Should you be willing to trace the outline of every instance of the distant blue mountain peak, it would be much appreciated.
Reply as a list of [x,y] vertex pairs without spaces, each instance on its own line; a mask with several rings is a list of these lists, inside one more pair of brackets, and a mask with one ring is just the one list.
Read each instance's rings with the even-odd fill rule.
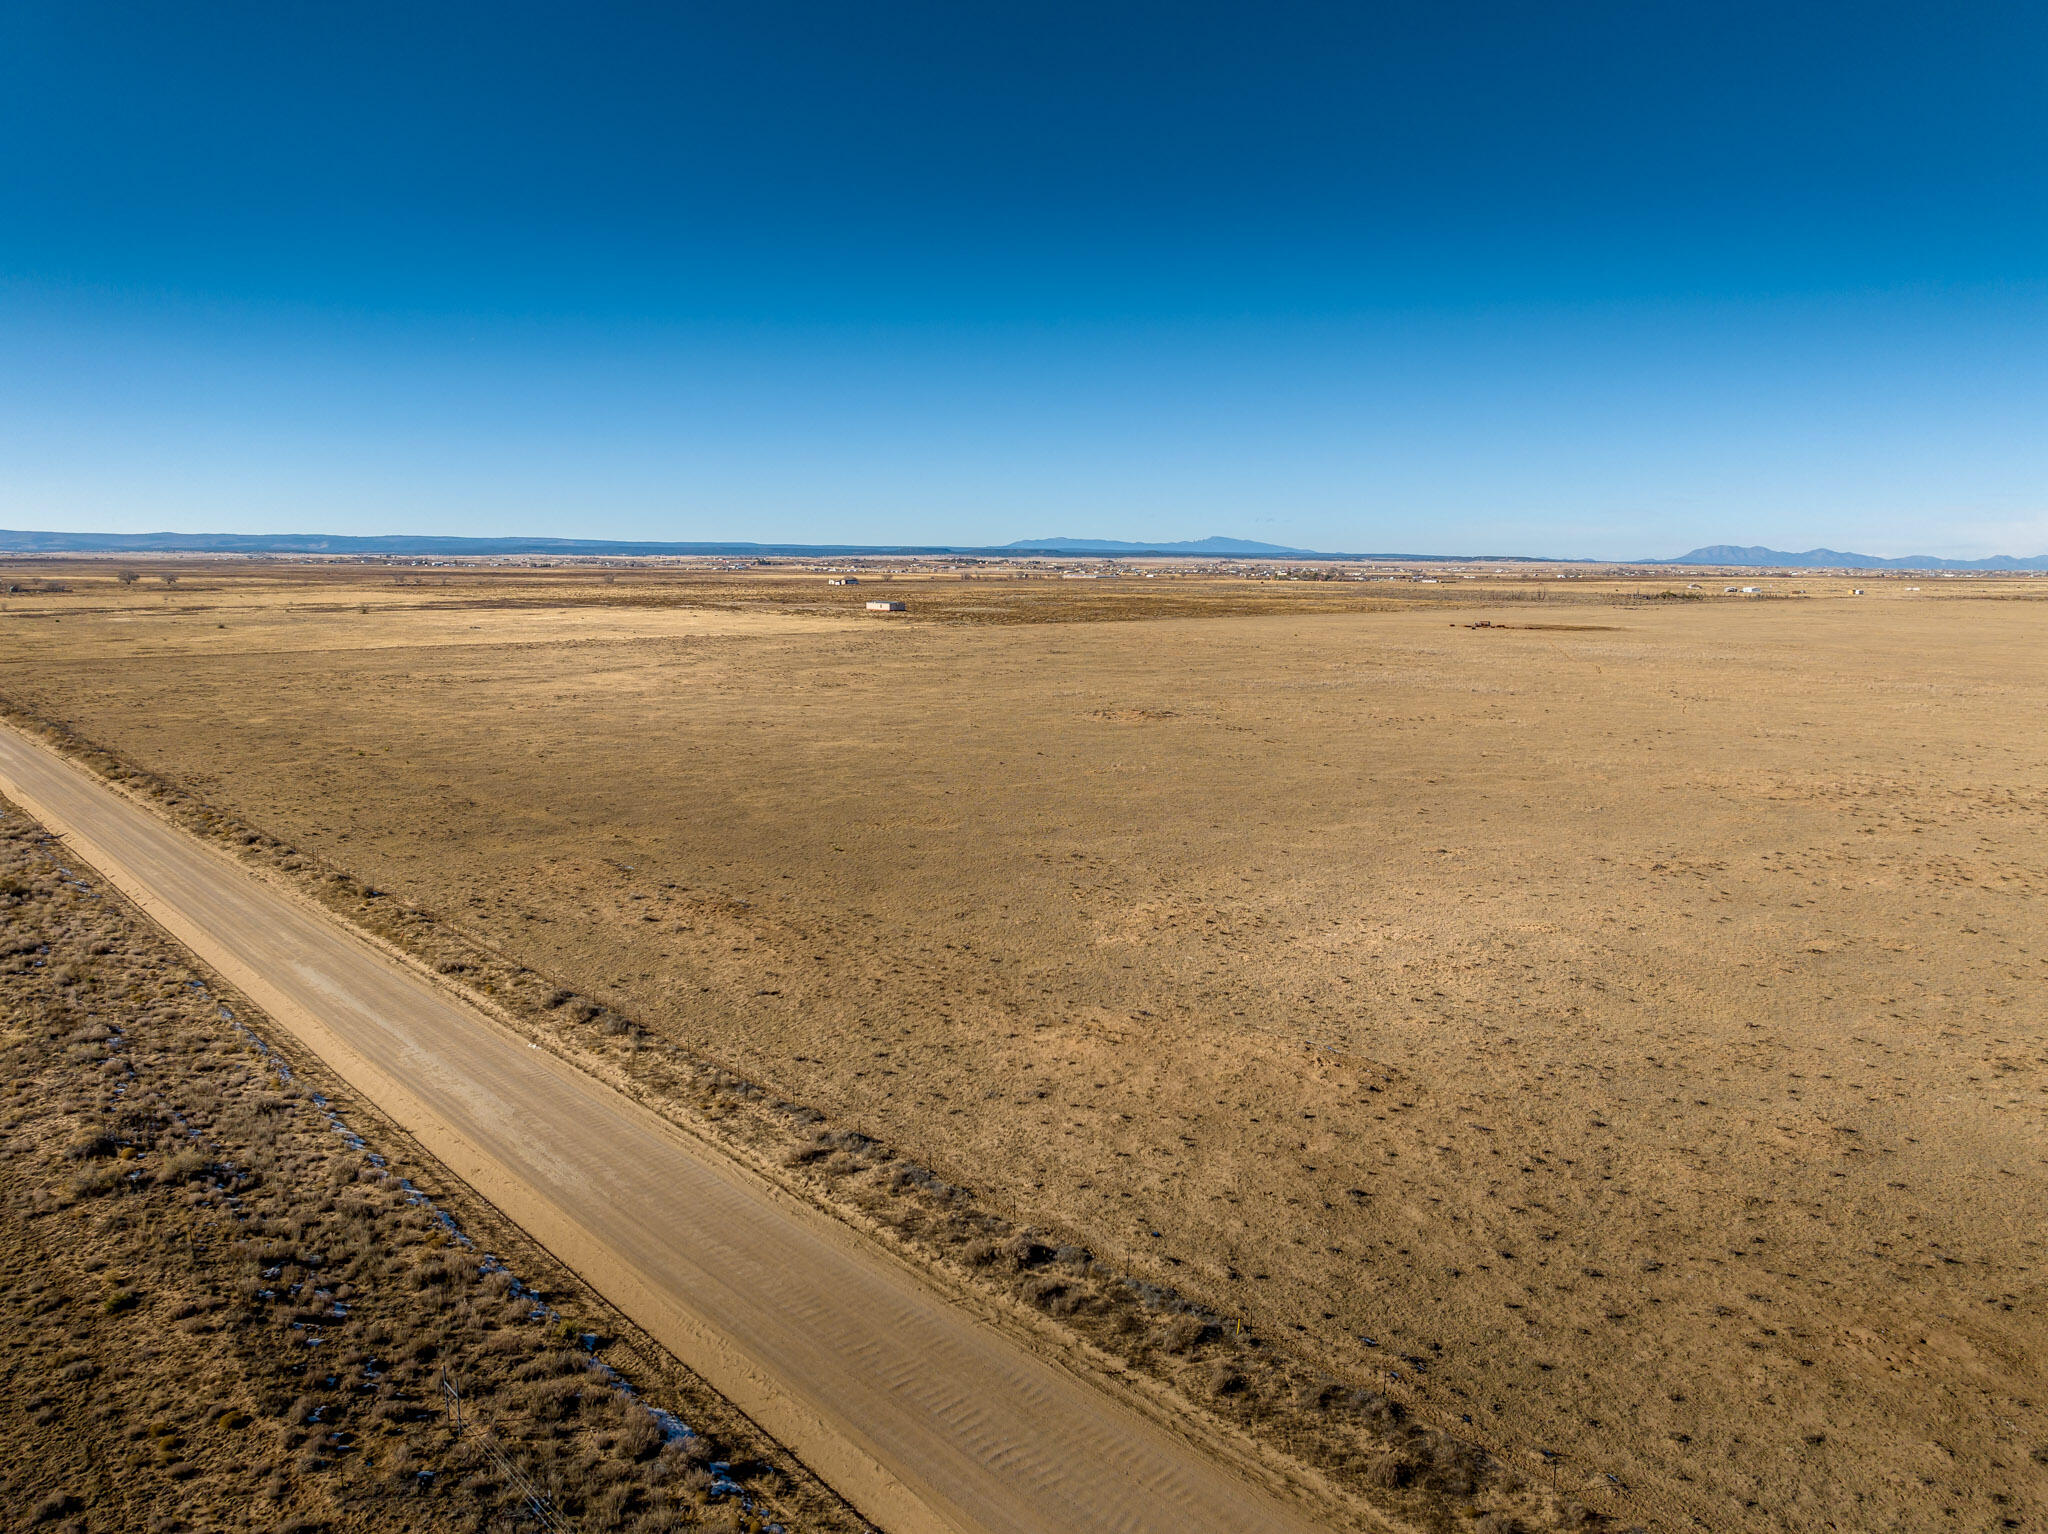
[[1695,549],[1673,559],[1644,561],[1651,564],[1705,566],[1791,568],[1966,570],[1977,571],[2023,570],[2048,570],[2048,555],[2018,558],[2004,554],[1970,561],[1918,555],[1889,558],[1821,548],[1796,553],[1759,546],[1711,545]]

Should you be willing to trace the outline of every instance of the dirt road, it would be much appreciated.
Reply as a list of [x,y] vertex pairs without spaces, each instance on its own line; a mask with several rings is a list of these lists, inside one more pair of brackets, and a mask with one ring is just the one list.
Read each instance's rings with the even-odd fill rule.
[[1162,1531],[1305,1531],[1317,1526],[1107,1391],[1067,1373],[948,1301],[890,1258],[450,996],[353,935],[11,729],[0,727],[0,787],[469,1182],[807,1462],[866,1515],[891,1531]]

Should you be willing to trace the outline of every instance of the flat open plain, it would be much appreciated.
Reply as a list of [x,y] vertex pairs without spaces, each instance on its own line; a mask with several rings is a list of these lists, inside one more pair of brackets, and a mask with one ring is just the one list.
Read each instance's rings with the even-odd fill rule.
[[[1622,602],[1621,582],[1536,604],[1529,581],[1432,591],[1301,583],[879,583],[824,600],[823,578],[436,571],[428,587],[357,569],[186,565],[175,589],[80,565],[37,568],[71,590],[8,598],[0,619],[0,693],[311,853],[458,921],[524,963],[751,1077],[1279,1338],[1338,1377],[1396,1393],[1568,1488],[1623,1483],[1651,1525],[1821,1529],[1994,1528],[2048,1516],[2042,1208],[2048,1207],[2048,928],[2038,903],[2048,878],[2048,609],[2034,583],[1772,583],[1787,599]],[[870,621],[854,604],[882,590],[912,611]]]

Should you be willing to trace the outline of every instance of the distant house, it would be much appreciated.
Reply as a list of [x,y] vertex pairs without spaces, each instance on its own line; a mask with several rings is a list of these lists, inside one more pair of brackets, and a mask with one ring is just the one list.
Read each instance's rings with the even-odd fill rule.
[[828,579],[828,585],[837,586],[851,586],[860,584],[858,577],[848,576],[844,577],[833,577]]
[[866,610],[873,612],[901,612],[906,610],[904,603],[899,601],[875,600],[865,603]]

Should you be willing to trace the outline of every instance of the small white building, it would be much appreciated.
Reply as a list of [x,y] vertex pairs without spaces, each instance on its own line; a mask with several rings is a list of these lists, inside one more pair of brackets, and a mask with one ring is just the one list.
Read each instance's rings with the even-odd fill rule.
[[871,600],[865,604],[866,610],[873,612],[902,612],[906,610],[905,604],[899,601]]
[[828,585],[837,586],[851,586],[860,584],[858,578],[851,576],[833,577],[828,579]]

